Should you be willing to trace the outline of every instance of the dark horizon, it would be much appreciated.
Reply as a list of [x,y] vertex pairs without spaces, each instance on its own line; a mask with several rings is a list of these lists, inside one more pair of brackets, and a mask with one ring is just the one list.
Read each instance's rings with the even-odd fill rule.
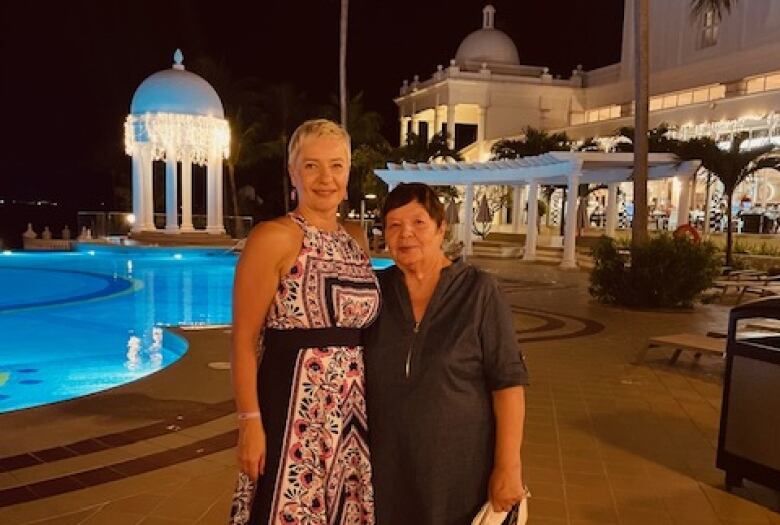
[[[175,48],[183,49],[186,65],[205,55],[224,62],[235,77],[254,76],[270,83],[289,82],[315,103],[326,104],[336,97],[338,86],[339,1],[266,2],[261,6],[239,1],[225,2],[216,9],[214,2],[181,0],[164,3],[145,1],[126,4],[90,1],[71,4],[4,3],[0,19],[4,76],[3,93],[7,102],[6,159],[0,192],[0,198],[51,199],[71,207],[95,207],[110,199],[114,184],[129,185],[130,160],[123,153],[122,127],[134,90],[146,76],[170,66]],[[393,146],[398,142],[398,111],[392,100],[404,79],[428,78],[439,64],[447,64],[463,38],[481,25],[481,10],[487,2],[479,0],[379,3],[350,1],[347,77],[350,96],[363,91],[367,108],[379,112],[384,120],[383,133]],[[548,66],[552,73],[566,77],[580,63],[588,70],[620,61],[623,0],[604,0],[595,9],[592,2],[573,0],[564,13],[558,5],[495,0],[496,26],[516,41],[522,64]]]

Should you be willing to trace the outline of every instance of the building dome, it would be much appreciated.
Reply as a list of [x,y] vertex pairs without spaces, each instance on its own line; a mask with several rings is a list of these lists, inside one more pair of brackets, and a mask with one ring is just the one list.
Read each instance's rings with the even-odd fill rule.
[[184,69],[182,62],[183,58],[181,51],[177,50],[174,56],[175,63],[171,69],[163,70],[153,74],[145,79],[136,90],[132,99],[130,110],[131,115],[139,115],[147,113],[170,113],[224,118],[224,109],[218,94],[210,84],[201,77]]
[[503,32],[494,27],[495,8],[491,5],[487,5],[483,10],[483,27],[467,36],[458,47],[455,58],[456,62],[461,65],[469,63],[482,63],[506,65],[520,65],[517,48],[512,40]]

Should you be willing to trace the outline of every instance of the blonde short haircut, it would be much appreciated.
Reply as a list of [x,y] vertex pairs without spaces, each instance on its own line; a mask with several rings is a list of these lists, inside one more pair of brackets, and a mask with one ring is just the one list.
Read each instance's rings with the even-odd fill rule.
[[288,162],[290,166],[293,166],[297,160],[300,148],[306,138],[313,137],[332,137],[340,139],[344,141],[347,155],[347,161],[351,163],[351,140],[349,135],[343,127],[335,122],[327,119],[313,119],[304,122],[296,128],[291,137],[288,147]]

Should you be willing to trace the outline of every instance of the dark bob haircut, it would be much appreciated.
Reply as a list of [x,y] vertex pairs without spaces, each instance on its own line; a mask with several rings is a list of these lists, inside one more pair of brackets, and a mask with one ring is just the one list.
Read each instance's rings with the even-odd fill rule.
[[386,225],[387,214],[394,209],[402,207],[411,202],[416,202],[422,205],[438,227],[443,223],[445,215],[444,207],[439,200],[437,195],[433,188],[423,183],[404,183],[397,185],[387,196],[382,211],[382,221]]

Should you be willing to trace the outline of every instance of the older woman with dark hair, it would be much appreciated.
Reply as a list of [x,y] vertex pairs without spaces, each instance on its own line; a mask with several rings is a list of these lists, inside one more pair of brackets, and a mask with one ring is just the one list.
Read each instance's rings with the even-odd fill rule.
[[516,341],[512,315],[494,280],[488,274],[461,261],[450,262],[441,249],[445,231],[444,210],[434,191],[425,184],[401,184],[388,195],[383,211],[386,242],[395,265],[379,273],[383,302],[381,316],[366,336],[366,380],[377,525],[468,525],[487,498],[496,510],[508,510],[524,497],[520,451],[522,442],[527,371]]

